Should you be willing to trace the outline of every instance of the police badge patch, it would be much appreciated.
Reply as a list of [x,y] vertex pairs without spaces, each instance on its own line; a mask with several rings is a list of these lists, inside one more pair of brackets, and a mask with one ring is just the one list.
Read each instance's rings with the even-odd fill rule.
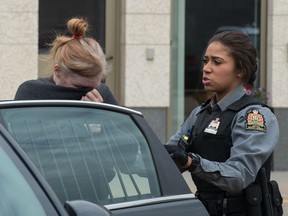
[[219,118],[214,119],[216,120],[212,120],[208,126],[204,131],[204,132],[212,134],[217,134],[218,129],[220,125],[220,121]]
[[257,110],[252,110],[251,112],[247,113],[246,123],[245,124],[245,128],[246,130],[255,131],[266,132],[266,128],[264,116]]

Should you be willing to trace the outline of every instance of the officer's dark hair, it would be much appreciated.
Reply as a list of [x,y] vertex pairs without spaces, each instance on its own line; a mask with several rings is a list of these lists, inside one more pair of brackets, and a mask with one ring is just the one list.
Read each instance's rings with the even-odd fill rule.
[[219,42],[225,46],[230,49],[230,53],[236,64],[236,68],[242,70],[243,72],[243,82],[246,84],[252,85],[256,78],[257,64],[257,52],[249,37],[243,33],[239,32],[231,31],[225,31],[215,35],[209,40],[208,45],[212,43],[213,42]]

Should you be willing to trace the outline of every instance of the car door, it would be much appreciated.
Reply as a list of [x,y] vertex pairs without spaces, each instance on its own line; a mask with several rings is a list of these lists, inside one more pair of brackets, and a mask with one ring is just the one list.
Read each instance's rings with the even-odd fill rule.
[[187,215],[196,210],[195,215],[205,215],[205,209],[199,200],[194,197],[182,176],[162,145],[143,117],[141,113],[128,109],[111,105],[86,102],[66,101],[20,101],[15,102],[1,102],[0,109],[3,124],[42,174],[63,204],[68,200],[84,200],[94,203],[107,206],[115,215],[141,215],[145,212],[150,215],[161,215],[164,211],[168,215],[175,215],[180,212]]
[[177,215],[186,216],[191,216],[195,215],[200,216],[207,216],[208,214],[206,210],[198,199],[196,199],[194,195],[191,194],[179,195],[156,198],[153,198],[148,200],[134,201],[127,203],[122,203],[111,205],[104,206],[108,209],[116,216],[160,216],[158,215],[173,216]]

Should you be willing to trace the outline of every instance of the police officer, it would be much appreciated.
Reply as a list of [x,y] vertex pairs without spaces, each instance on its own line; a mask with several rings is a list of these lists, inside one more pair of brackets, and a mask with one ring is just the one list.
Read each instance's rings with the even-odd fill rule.
[[[195,108],[179,130],[169,140],[165,147],[176,164],[182,172],[187,170],[191,172],[192,178],[197,188],[196,194],[203,203],[211,215],[249,215],[249,208],[247,200],[251,192],[246,192],[247,188],[254,184],[258,172],[275,148],[279,139],[279,129],[277,120],[272,111],[260,101],[245,94],[244,85],[253,83],[256,76],[257,64],[256,60],[257,56],[256,50],[247,36],[239,32],[222,32],[212,37],[208,43],[203,61],[204,61],[202,82],[206,91],[215,93],[213,97],[201,106]],[[251,189],[253,200],[257,200],[257,195],[259,191],[259,187]],[[256,214],[262,215],[260,207]]]

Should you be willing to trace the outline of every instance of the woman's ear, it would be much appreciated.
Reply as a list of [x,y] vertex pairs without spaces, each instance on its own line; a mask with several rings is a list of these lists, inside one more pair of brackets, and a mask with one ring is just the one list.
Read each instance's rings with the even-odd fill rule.
[[58,77],[58,78],[61,77],[61,70],[59,65],[57,64],[55,64],[54,67],[54,75]]
[[242,79],[243,81],[243,79],[246,75],[245,71],[246,73],[246,70],[245,69],[239,70],[239,68],[236,72],[236,78],[238,79]]

